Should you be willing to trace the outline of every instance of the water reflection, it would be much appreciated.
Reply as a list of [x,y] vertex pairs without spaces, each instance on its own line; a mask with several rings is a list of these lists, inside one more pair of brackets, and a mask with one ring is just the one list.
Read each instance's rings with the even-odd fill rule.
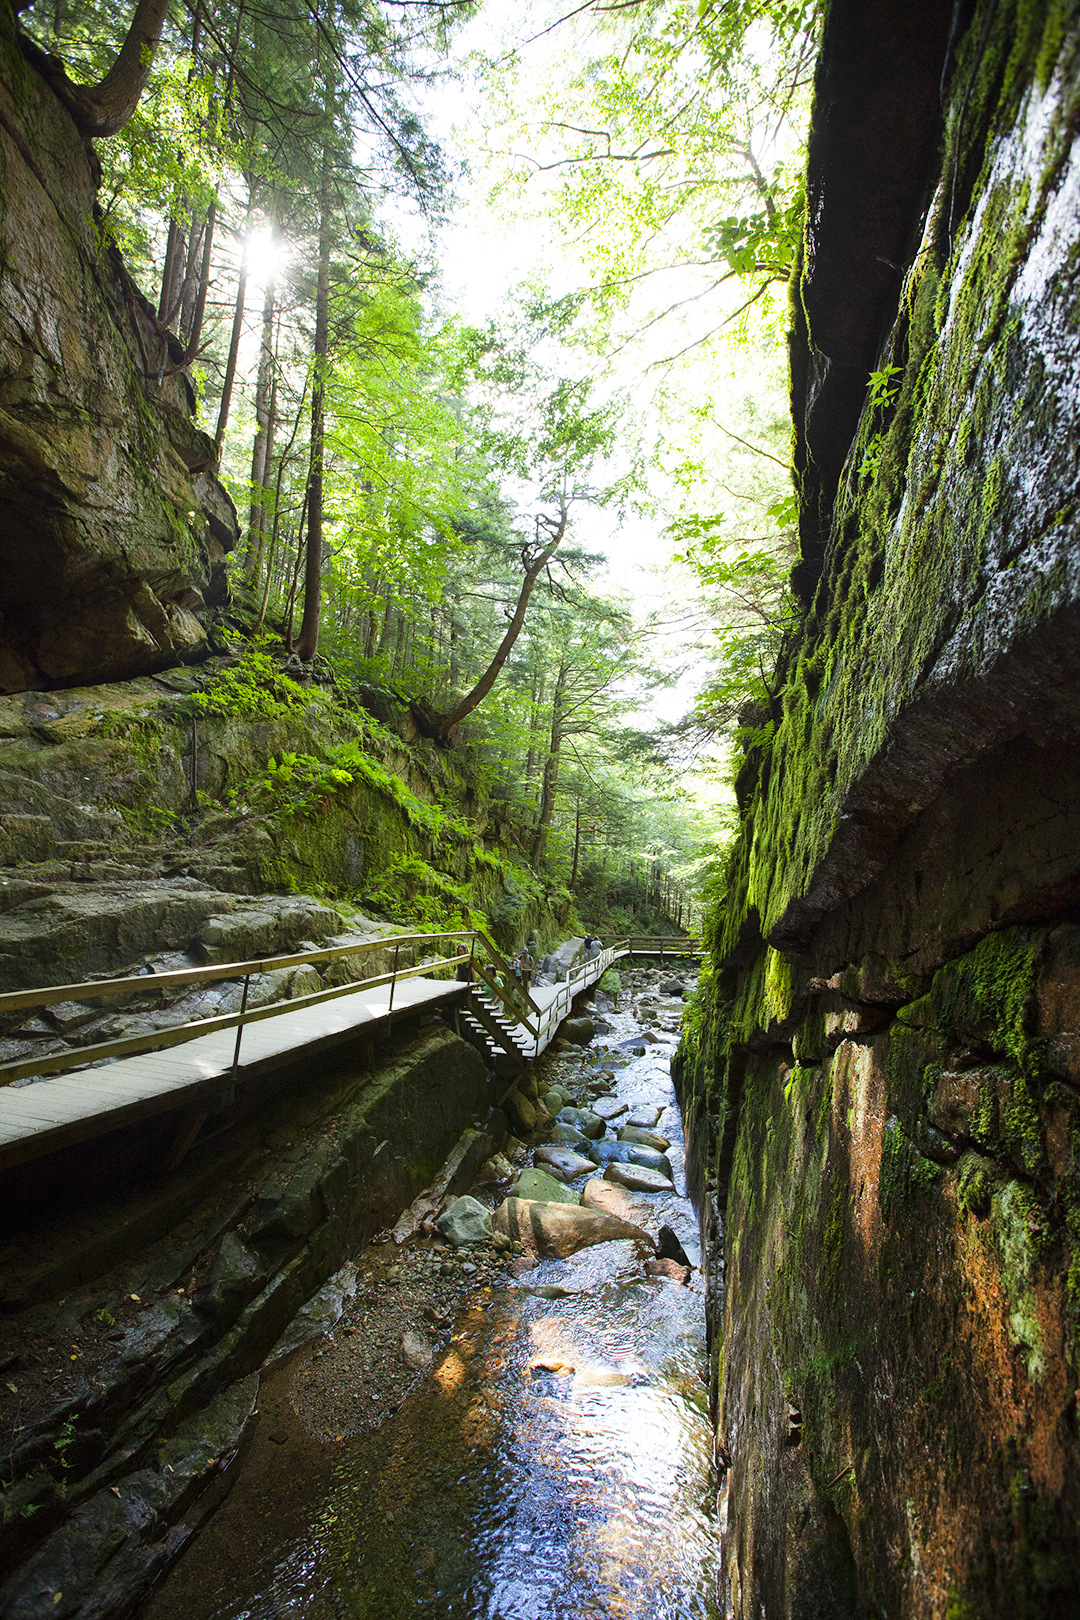
[[[425,1614],[459,1620],[549,1620],[552,1615],[626,1620],[712,1620],[718,1613],[714,1596],[716,1542],[704,1376],[702,1281],[697,1273],[688,1288],[645,1277],[633,1244],[615,1243],[584,1250],[567,1260],[546,1261],[520,1280],[483,1296],[459,1324],[453,1343],[392,1422],[345,1445],[332,1487],[312,1524],[257,1577],[247,1596],[218,1614],[262,1620],[302,1614],[310,1620],[390,1620]],[[618,1094],[632,1106],[667,1103],[660,1128],[672,1140],[671,1159],[682,1186],[682,1138],[667,1068],[671,1035],[619,1070]],[[638,1197],[650,1228],[671,1223],[694,1259],[696,1226],[685,1198]],[[637,1027],[628,1015],[609,1015],[619,1041]],[[528,1291],[547,1283],[570,1291],[552,1299]]]

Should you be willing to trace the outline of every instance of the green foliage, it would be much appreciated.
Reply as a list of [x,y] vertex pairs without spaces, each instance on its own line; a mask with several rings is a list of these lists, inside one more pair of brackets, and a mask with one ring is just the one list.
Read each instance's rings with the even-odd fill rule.
[[868,401],[871,409],[887,410],[897,399],[899,392],[899,379],[903,372],[903,367],[890,363],[879,370],[872,370],[869,374],[869,390]]
[[484,929],[487,923],[484,914],[471,906],[471,893],[465,884],[456,883],[413,853],[394,855],[380,876],[378,883],[364,893],[365,903],[397,921],[421,926],[425,929]]
[[283,673],[271,650],[276,640],[268,635],[250,644],[234,662],[213,676],[205,690],[194,695],[191,701],[197,713],[246,720],[280,720],[324,699],[317,689],[305,689]]
[[354,777],[349,771],[306,754],[298,754],[283,750],[276,758],[270,757],[265,774],[257,784],[262,802],[271,812],[287,818],[310,812],[342,788],[352,785]]
[[[612,344],[612,319],[622,343],[664,321],[675,328],[673,350],[702,340],[752,306],[778,314],[802,230],[801,139],[808,112],[808,74],[821,8],[815,2],[686,6],[675,0],[645,0],[576,21],[573,11],[560,25],[548,75],[537,75],[535,56],[499,59],[492,75],[496,115],[516,161],[502,189],[546,178],[564,231],[590,255],[590,285],[564,302],[562,331],[576,318],[583,338],[601,351]],[[677,317],[686,283],[699,327],[683,339]],[[672,294],[671,272],[681,272],[680,293]],[[731,282],[737,289],[726,303],[718,295]],[[527,88],[507,67],[529,74]],[[708,316],[700,320],[700,299],[707,299]]]

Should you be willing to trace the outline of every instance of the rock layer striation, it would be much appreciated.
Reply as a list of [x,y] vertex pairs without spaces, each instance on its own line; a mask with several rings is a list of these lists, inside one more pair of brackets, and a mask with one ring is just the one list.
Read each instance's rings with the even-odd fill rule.
[[[1052,4],[837,4],[830,6],[818,76],[808,187],[811,209],[792,352],[804,543],[796,582],[807,609],[737,779],[742,818],[723,905],[713,917],[702,1023],[681,1047],[676,1069],[710,1245],[713,1378],[724,1541],[720,1601],[733,1616],[864,1617],[1066,1616],[1080,1604],[1080,1452],[1077,1411],[1080,1251],[1080,605],[1078,322],[1080,303],[1080,31]],[[937,147],[895,111],[932,104]],[[849,294],[860,264],[872,266],[854,303]]]

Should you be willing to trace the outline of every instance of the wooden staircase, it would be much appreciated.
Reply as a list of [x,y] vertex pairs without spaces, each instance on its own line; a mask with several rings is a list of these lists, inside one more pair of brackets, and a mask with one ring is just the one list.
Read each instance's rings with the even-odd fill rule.
[[476,1047],[490,1062],[508,1060],[517,1070],[525,1071],[526,1065],[525,1051],[528,1043],[519,1027],[508,1019],[499,1000],[481,987],[471,985],[459,1013],[461,1035]]

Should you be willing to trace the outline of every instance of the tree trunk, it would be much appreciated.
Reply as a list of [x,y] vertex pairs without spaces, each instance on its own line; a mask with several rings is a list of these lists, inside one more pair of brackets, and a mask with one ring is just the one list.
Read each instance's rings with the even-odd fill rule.
[[[270,551],[270,558],[267,563],[265,581],[256,633],[261,630],[266,614],[272,582],[271,566],[277,554],[279,532],[282,513],[282,483],[287,463],[298,433],[306,394],[300,398],[289,439],[279,458],[274,487],[273,522]],[[283,566],[281,580],[283,586],[287,568]],[[276,402],[276,384],[273,398]]]
[[553,816],[560,763],[562,736],[563,708],[567,671],[566,666],[560,665],[554,693],[549,749],[543,775],[540,811],[531,854],[531,865],[539,868],[544,858],[549,830]]
[[577,880],[579,864],[581,821],[581,812],[580,799],[577,799],[575,809],[575,836],[572,869],[568,885],[569,892],[573,895]]
[[287,604],[286,614],[285,639],[286,650],[291,653],[294,649],[292,631],[296,598],[298,589],[301,566],[304,555],[303,539],[304,529],[306,523],[309,488],[305,488],[304,498],[297,530],[297,543],[295,561]]
[[158,307],[158,319],[164,325],[169,325],[179,304],[180,286],[186,238],[184,228],[178,217],[174,215],[170,220]]
[[526,785],[531,783],[536,771],[537,757],[536,741],[539,731],[539,711],[538,706],[543,696],[543,671],[538,669],[534,661],[531,682],[529,716],[529,745],[526,758],[524,777]]
[[380,632],[377,650],[379,655],[384,654],[387,648],[393,620],[394,602],[392,591],[388,589],[386,597],[382,624]]
[[203,236],[201,263],[196,286],[190,323],[186,339],[186,357],[189,362],[197,356],[205,314],[211,270],[212,250],[216,225],[217,195],[211,201],[207,214]]
[[68,109],[80,133],[87,138],[102,138],[117,134],[132,116],[144,90],[158,45],[168,6],[168,0],[138,0],[134,17],[123,45],[107,74],[96,86],[76,85],[69,78],[61,65],[24,38],[19,40],[23,51],[47,80],[58,97]]
[[254,587],[258,585],[265,546],[268,476],[273,449],[276,384],[274,373],[274,342],[275,286],[272,277],[265,288],[262,328],[255,397],[256,427],[251,466],[251,498],[248,541],[245,562],[245,573]]
[[178,324],[178,334],[186,347],[188,341],[198,292],[199,268],[207,222],[206,216],[201,221],[193,214],[189,233],[180,302],[180,312]]
[[445,742],[453,728],[478,706],[493,686],[523,627],[528,603],[537,580],[564,536],[569,512],[564,508],[547,545],[531,563],[527,563],[525,576],[512,619],[495,655],[476,684],[454,709],[442,715],[436,715],[429,705],[421,699],[411,706],[414,719],[422,733],[440,742]]
[[[180,305],[183,281],[183,268],[191,211],[188,198],[182,195],[171,214],[162,276],[157,319],[165,326],[171,326]],[[202,17],[202,0],[197,0],[192,25],[191,46],[191,64],[188,75],[188,84],[193,82],[197,69]],[[178,163],[183,164],[183,155],[178,153]]]
[[243,244],[229,351],[223,381],[218,420],[215,433],[215,444],[219,459],[229,415],[246,304],[246,293],[248,274],[248,252],[254,208],[255,192],[255,177],[250,175]]
[[320,224],[311,423],[311,454],[308,493],[307,545],[305,564],[304,612],[296,648],[297,655],[303,663],[314,658],[318,645],[321,608],[325,431],[325,395],[329,332],[331,228],[330,151],[328,142],[324,150],[320,197]]

